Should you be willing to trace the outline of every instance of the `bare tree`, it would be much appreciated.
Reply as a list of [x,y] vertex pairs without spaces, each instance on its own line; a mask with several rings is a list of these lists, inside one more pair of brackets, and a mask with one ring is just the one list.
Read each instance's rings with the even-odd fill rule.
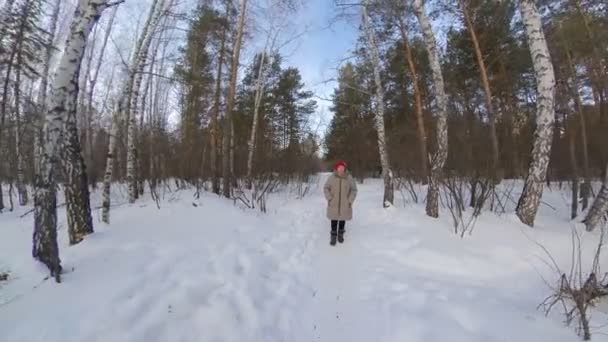
[[232,120],[232,112],[234,105],[236,94],[236,87],[241,48],[247,5],[247,0],[241,0],[241,3],[236,36],[232,59],[230,75],[230,81],[228,95],[226,102],[226,109],[224,121],[223,150],[223,194],[226,198],[230,198],[231,178],[234,176],[231,172],[233,165],[233,163],[231,168],[231,150],[234,150],[230,147],[233,143],[231,139],[233,127]]
[[[105,33],[100,50],[96,65],[89,79],[88,90],[88,96],[85,110],[87,118],[87,130],[88,132],[85,136],[85,140],[84,144],[85,148],[85,153],[88,157],[88,165],[92,164],[93,144],[93,133],[91,128],[91,124],[93,112],[93,97],[97,84],[107,45],[112,32],[114,22],[118,8],[118,6],[113,8],[107,25],[105,29]],[[96,186],[97,174],[94,170],[90,176],[92,186]]]
[[[137,175],[137,146],[136,142],[137,128],[138,103],[145,64],[148,58],[150,46],[156,30],[165,12],[166,0],[161,0],[157,4],[156,0],[153,15],[146,33],[137,55],[137,63],[135,68],[131,70],[133,81],[129,94],[128,111],[127,156],[127,182],[129,191],[129,202],[134,203],[138,196]],[[169,0],[170,5],[173,0]]]
[[382,84],[380,72],[380,59],[375,34],[371,26],[369,14],[368,15],[369,0],[363,0],[362,13],[363,28],[366,39],[368,50],[373,68],[376,92],[376,102],[375,125],[378,137],[378,145],[384,183],[384,191],[383,206],[388,207],[392,205],[394,200],[394,192],[393,175],[390,166],[389,158],[385,135],[384,112],[384,90]]
[[55,75],[49,99],[49,110],[45,116],[44,133],[44,148],[39,172],[36,176],[35,213],[35,218],[32,253],[35,258],[41,261],[47,266],[57,282],[60,282],[61,266],[57,241],[57,215],[55,185],[56,164],[60,157],[60,145],[64,122],[70,108],[75,108],[78,97],[78,82],[81,62],[85,51],[88,35],[104,10],[110,5],[108,0],[82,0],[75,10],[66,44]]
[[447,114],[447,99],[441,65],[435,37],[429,20],[425,12],[422,0],[413,0],[414,10],[422,31],[426,49],[428,54],[433,77],[433,85],[438,108],[436,129],[437,143],[437,149],[431,160],[431,172],[426,203],[426,212],[429,217],[439,217],[439,187],[441,176],[448,154],[448,137]]
[[523,223],[532,227],[541,199],[551,151],[553,132],[553,126],[555,118],[554,101],[555,76],[539,12],[533,0],[520,0],[520,6],[521,14],[530,51],[537,83],[537,109],[535,138],[528,173],[523,190],[516,209],[517,215]]
[[[135,80],[135,72],[139,66],[142,50],[148,36],[153,30],[153,22],[156,15],[159,4],[159,0],[155,0],[152,4],[146,21],[134,48],[128,68],[125,82],[123,86],[121,94],[112,117],[105,168],[102,198],[102,222],[109,223],[109,216],[111,200],[110,196],[117,138],[120,120],[131,121],[134,130],[135,118],[131,119],[130,109],[131,97],[131,93]],[[135,193],[130,193],[129,200],[134,200]],[[134,137],[131,137],[131,144],[135,145]],[[134,152],[130,147],[135,147],[130,145],[126,148]],[[134,172],[134,164],[132,164],[132,172]],[[131,180],[134,181],[134,174]],[[132,163],[136,161],[132,159]],[[129,189],[134,191],[136,189]]]

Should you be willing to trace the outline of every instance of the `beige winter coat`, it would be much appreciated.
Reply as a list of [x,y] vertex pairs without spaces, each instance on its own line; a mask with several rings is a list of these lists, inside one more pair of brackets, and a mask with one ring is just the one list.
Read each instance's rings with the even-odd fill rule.
[[353,214],[352,205],[355,200],[357,193],[357,187],[353,178],[347,173],[342,176],[338,176],[337,173],[333,173],[327,180],[324,187],[324,193],[328,202],[327,211],[327,218],[331,220],[351,220]]

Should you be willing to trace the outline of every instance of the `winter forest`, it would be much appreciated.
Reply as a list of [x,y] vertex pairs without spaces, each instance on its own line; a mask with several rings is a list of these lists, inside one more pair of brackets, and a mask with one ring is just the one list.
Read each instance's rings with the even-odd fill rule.
[[[608,333],[608,254],[604,250],[608,203],[608,3],[599,0],[0,0],[0,340],[5,341],[400,341],[604,340]],[[344,161],[359,189],[352,206],[354,218],[346,224],[346,243],[331,248],[323,187],[338,161]],[[314,65],[324,50],[307,48],[319,37],[345,49],[336,58],[328,48],[324,65]],[[310,65],[323,71],[312,78]],[[317,26],[305,22],[312,15]]]

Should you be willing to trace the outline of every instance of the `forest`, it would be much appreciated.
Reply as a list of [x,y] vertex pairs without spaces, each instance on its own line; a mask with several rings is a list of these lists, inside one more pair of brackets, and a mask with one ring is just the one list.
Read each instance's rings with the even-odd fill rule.
[[[57,239],[58,210],[66,210],[70,245],[78,244],[95,230],[94,224],[111,224],[112,192],[125,185],[131,205],[147,195],[157,199],[161,188],[196,189],[197,196],[206,191],[264,211],[266,196],[279,184],[306,183],[318,173],[328,171],[337,160],[347,160],[350,173],[362,183],[371,178],[382,178],[383,208],[393,207],[396,191],[422,185],[427,189],[421,200],[429,217],[450,216],[456,220],[471,208],[476,217],[483,210],[506,211],[505,197],[517,203],[514,212],[522,223],[533,228],[545,188],[570,188],[570,217],[584,223],[589,232],[604,224],[608,206],[608,4],[601,0],[407,0],[326,1],[333,21],[351,24],[357,35],[348,57],[335,63],[330,98],[315,93],[298,65],[290,65],[287,46],[298,40],[304,29],[291,25],[307,4],[298,0],[2,0],[0,6],[0,215],[30,205],[34,218],[32,256],[46,265],[58,283],[63,271]],[[521,179],[524,187],[519,198],[506,197],[502,182]],[[328,102],[331,114],[324,123],[319,115],[321,102]],[[93,206],[90,194],[101,193],[101,206]],[[95,223],[94,211],[101,210],[101,223]]]

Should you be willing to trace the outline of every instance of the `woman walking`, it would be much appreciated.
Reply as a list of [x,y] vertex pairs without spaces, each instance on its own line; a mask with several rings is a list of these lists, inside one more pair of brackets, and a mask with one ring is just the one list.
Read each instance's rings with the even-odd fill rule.
[[352,206],[357,194],[357,189],[355,181],[350,174],[346,171],[348,165],[343,161],[339,161],[334,166],[334,172],[327,180],[324,187],[324,193],[325,197],[328,202],[327,211],[327,217],[331,222],[331,228],[330,243],[333,247],[336,243],[336,238],[339,243],[344,243],[345,221],[351,220],[353,212]]

